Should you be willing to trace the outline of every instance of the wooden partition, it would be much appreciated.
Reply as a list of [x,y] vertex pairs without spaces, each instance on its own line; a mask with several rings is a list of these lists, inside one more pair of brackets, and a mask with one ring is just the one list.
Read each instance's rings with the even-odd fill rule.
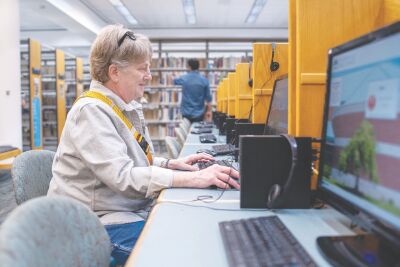
[[[253,102],[252,123],[265,123],[270,103],[274,83],[276,78],[288,72],[288,43],[253,43],[253,64],[252,68],[253,86],[252,90],[253,94]],[[279,67],[276,71],[272,71],[270,67],[271,65],[272,56],[274,54],[273,61],[279,63]]]
[[400,18],[400,1],[396,0],[302,0],[292,1],[290,9],[291,13],[295,8],[295,23],[289,24],[295,29],[290,29],[289,42],[291,46],[290,51],[295,51],[295,57],[290,57],[296,65],[290,68],[290,85],[295,81],[296,111],[296,136],[307,136],[320,137],[322,130],[322,120],[326,83],[327,56],[329,49],[395,21]]
[[219,83],[216,89],[216,111],[221,112],[221,89],[220,89],[221,87]]
[[252,89],[249,85],[250,71],[250,63],[240,63],[236,65],[236,83],[235,106],[235,118],[240,119],[248,119],[251,114],[252,104]]
[[221,87],[221,91],[222,107],[222,112],[226,114],[227,114],[228,109],[227,100],[226,82],[226,78],[224,78],[223,80],[222,78]]
[[223,105],[224,113],[228,114],[229,110],[228,109],[228,94],[229,82],[228,78],[224,78],[223,81]]
[[78,97],[82,94],[84,90],[83,75],[83,62],[82,58],[77,57],[76,60],[76,97]]
[[[295,121],[289,120],[289,132],[297,136],[321,137],[322,132],[323,112],[326,89],[326,76],[328,53],[329,49],[358,37],[369,32],[400,19],[400,0],[290,0],[289,17],[289,52],[290,58],[289,81],[289,109],[295,109]],[[317,182],[315,175],[311,186],[315,189]]]
[[63,51],[56,49],[55,53],[56,53],[55,59],[56,65],[56,85],[57,107],[57,132],[58,142],[59,142],[66,118],[66,97],[65,74],[65,56]]
[[235,105],[236,87],[236,74],[232,72],[231,72],[229,73],[228,74],[228,97],[228,115],[234,117],[236,113],[235,109]]

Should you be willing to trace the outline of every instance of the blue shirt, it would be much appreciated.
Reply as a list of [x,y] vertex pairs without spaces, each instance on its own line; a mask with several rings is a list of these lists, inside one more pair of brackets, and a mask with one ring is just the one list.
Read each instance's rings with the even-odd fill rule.
[[174,79],[174,85],[182,85],[182,90],[181,111],[182,115],[186,117],[195,118],[202,116],[204,113],[205,101],[211,102],[212,98],[210,92],[210,88],[208,80],[202,75],[197,71],[191,71],[184,75],[179,78]]

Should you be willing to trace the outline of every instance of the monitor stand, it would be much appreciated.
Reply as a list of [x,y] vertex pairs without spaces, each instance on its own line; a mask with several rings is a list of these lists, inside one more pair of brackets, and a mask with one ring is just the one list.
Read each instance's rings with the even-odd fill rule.
[[400,255],[396,249],[389,245],[382,242],[376,235],[370,234],[364,234],[366,235],[341,236],[321,237],[317,238],[317,243],[320,249],[328,261],[335,266],[372,266],[376,267],[385,266],[400,266]]

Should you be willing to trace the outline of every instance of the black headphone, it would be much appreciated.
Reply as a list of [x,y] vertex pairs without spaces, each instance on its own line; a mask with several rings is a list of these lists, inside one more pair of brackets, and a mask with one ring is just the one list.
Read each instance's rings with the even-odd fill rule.
[[249,62],[249,73],[248,77],[249,75],[248,83],[249,87],[251,87],[252,89],[253,85],[253,80],[251,76],[251,70],[252,64],[253,63]]
[[275,43],[272,43],[272,51],[271,60],[270,67],[270,71],[273,72],[278,70],[280,65],[279,66],[279,62],[274,61],[275,47]]
[[286,191],[287,191],[292,182],[293,178],[294,170],[296,166],[297,162],[297,143],[294,137],[284,134],[280,135],[287,141],[290,147],[291,155],[291,165],[287,179],[283,188],[278,184],[274,184],[270,189],[268,194],[267,205],[268,209],[282,208],[285,190]]
[[[277,71],[278,70],[280,66],[279,62],[275,61],[274,62],[275,48],[275,43],[272,43],[272,52],[270,66],[270,71],[273,72]],[[251,87],[253,87],[253,79],[251,77],[251,63],[249,66],[249,76],[248,85]]]

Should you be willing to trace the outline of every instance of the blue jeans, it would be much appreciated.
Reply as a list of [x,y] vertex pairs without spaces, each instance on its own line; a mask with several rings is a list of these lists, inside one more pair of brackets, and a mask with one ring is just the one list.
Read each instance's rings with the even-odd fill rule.
[[114,259],[118,265],[124,265],[128,258],[145,224],[145,221],[140,221],[136,222],[123,224],[105,225],[105,228],[110,238],[112,245],[112,253],[111,255]]

